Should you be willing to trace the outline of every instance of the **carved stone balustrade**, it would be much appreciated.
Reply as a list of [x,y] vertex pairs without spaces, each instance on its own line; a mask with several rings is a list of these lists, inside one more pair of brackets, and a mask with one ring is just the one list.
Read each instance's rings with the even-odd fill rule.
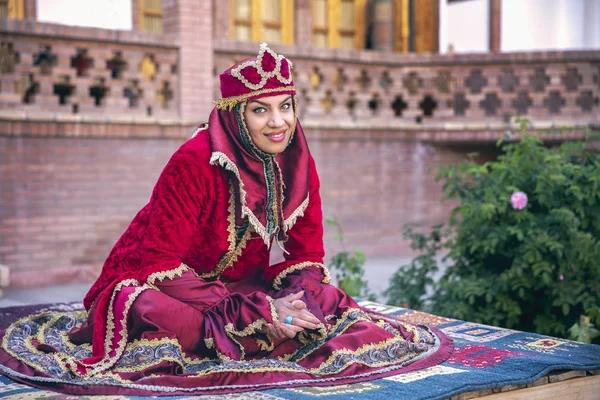
[[[297,46],[274,46],[294,62],[294,76],[301,104],[300,115],[304,126],[325,130],[362,129],[374,131],[398,131],[400,135],[416,135],[423,139],[460,140],[495,140],[504,131],[514,125],[514,116],[529,117],[535,128],[546,129],[568,126],[578,130],[600,124],[600,51],[568,51],[498,54],[468,54],[440,55],[415,54],[403,55],[383,52],[321,49]],[[255,53],[257,46],[251,43],[218,39],[214,41],[215,55],[215,71],[221,71],[237,61]],[[218,96],[218,76],[215,77],[215,96]]]
[[86,28],[27,21],[0,19],[1,44],[0,51],[0,113],[4,119],[19,121],[27,120],[100,123],[109,122],[160,124],[179,119],[178,72],[178,61],[179,47],[177,37],[169,35],[155,35],[144,32],[121,31]]

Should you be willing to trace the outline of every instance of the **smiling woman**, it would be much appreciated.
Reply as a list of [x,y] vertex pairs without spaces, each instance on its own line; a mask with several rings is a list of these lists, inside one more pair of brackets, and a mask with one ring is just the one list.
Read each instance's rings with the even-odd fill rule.
[[291,95],[283,94],[249,101],[243,113],[252,141],[258,149],[265,153],[276,154],[283,152],[286,148],[290,141],[291,134],[295,127],[296,121]]
[[[206,123],[171,158],[159,178],[149,203],[137,214],[106,260],[100,276],[83,300],[88,314],[73,316],[50,312],[25,318],[7,329],[0,353],[1,372],[21,381],[74,394],[153,394],[226,393],[279,387],[326,386],[369,380],[436,365],[450,357],[453,342],[435,328],[408,324],[360,307],[350,296],[330,284],[330,276],[323,262],[323,221],[318,173],[296,113],[297,108],[291,62],[262,44],[257,56],[238,63],[220,75],[222,96]],[[271,265],[268,251],[275,242],[285,250],[285,261]]]

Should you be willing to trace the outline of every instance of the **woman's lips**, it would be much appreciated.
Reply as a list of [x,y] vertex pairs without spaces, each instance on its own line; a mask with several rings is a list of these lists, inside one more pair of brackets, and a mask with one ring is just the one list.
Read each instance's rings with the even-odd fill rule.
[[282,129],[282,130],[277,132],[266,134],[265,135],[268,139],[272,141],[277,143],[281,142],[285,139],[287,130],[286,129]]

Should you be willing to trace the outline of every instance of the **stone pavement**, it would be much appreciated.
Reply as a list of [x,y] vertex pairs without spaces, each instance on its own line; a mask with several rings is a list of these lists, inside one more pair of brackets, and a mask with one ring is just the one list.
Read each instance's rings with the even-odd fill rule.
[[[32,304],[37,304],[61,302],[70,302],[81,301],[91,285],[91,283],[83,283],[81,284],[75,284],[52,286],[37,288],[20,289],[8,287],[3,290],[3,294],[0,298],[0,308]],[[391,277],[400,265],[407,264],[411,259],[407,257],[397,257],[393,258],[367,259],[365,265],[365,277],[369,284],[370,291],[377,295],[379,301],[386,301],[382,293],[386,289]],[[335,278],[335,271],[332,271],[332,278]]]

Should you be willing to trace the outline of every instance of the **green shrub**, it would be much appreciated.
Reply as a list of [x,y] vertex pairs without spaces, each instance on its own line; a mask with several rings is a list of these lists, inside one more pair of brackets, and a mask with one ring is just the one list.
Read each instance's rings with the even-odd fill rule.
[[[590,309],[596,309],[600,302],[600,154],[587,150],[585,142],[570,142],[554,148],[545,147],[538,137],[526,134],[520,141],[502,145],[503,154],[496,161],[479,164],[471,160],[457,165],[439,168],[437,178],[443,180],[446,198],[459,200],[459,204],[452,212],[447,228],[436,226],[428,236],[405,228],[405,233],[423,254],[395,274],[386,293],[391,304],[404,304],[449,317],[562,337],[567,337],[569,327]],[[432,276],[439,270],[437,255],[444,251],[450,264],[439,281],[433,282]],[[523,209],[514,208],[511,198],[516,192],[523,192],[529,198]],[[425,291],[429,284],[431,295]]]
[[343,230],[336,218],[327,218],[326,221],[328,225],[336,229],[337,233],[334,239],[342,245],[343,251],[337,253],[332,257],[328,268],[336,272],[335,276],[338,283],[338,287],[344,291],[350,296],[357,297],[367,298],[372,301],[376,301],[376,296],[369,291],[367,282],[363,279],[364,273],[365,253],[359,250],[353,251],[347,251],[344,241]]

